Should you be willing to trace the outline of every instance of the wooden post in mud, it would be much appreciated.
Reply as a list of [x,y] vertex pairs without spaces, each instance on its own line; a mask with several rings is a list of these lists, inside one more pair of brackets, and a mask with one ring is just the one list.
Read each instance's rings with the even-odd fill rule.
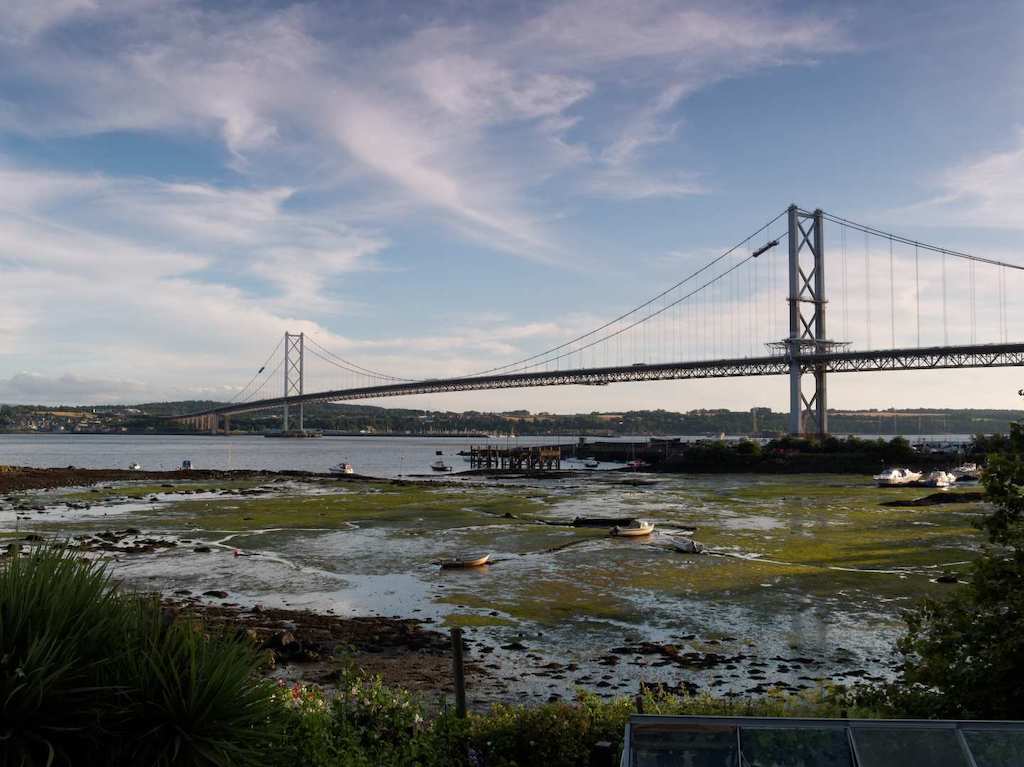
[[455,627],[451,629],[451,636],[453,656],[453,668],[455,695],[456,716],[460,718],[466,718],[466,698],[463,649],[462,628]]

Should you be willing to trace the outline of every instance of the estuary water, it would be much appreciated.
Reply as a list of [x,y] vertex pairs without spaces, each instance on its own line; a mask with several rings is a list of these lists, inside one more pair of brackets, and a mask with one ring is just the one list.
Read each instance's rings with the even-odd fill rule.
[[[140,590],[201,595],[223,590],[235,604],[312,610],[346,616],[391,616],[466,627],[473,656],[493,672],[476,700],[570,697],[580,687],[604,694],[635,692],[640,681],[677,686],[693,684],[725,694],[753,694],[769,689],[804,690],[832,682],[887,678],[892,672],[891,650],[902,629],[899,613],[923,595],[938,596],[956,587],[937,581],[943,573],[959,573],[982,544],[973,523],[986,509],[978,502],[928,507],[890,507],[884,501],[917,497],[921,489],[877,489],[866,475],[647,475],[597,471],[524,479],[445,476],[442,482],[336,481],[325,477],[109,482],[90,487],[30,491],[0,498],[0,537],[36,535],[87,538],[108,529],[135,529],[139,539],[173,542],[143,553],[109,552],[116,575]],[[480,439],[329,437],[308,440],[199,436],[2,435],[0,463],[37,466],[124,467],[135,460],[148,469],[175,468],[186,458],[198,469],[325,469],[341,460],[353,463],[358,472],[376,476],[426,475],[438,449],[457,469],[469,466],[455,453]],[[636,516],[656,523],[655,533],[643,540],[609,536],[614,518]],[[491,553],[492,565],[470,571],[440,569],[437,560],[469,553]],[[683,537],[701,542],[709,553],[695,557],[676,548]],[[600,528],[571,526],[576,516],[607,518]],[[546,437],[536,441],[571,443],[575,439]]]
[[326,471],[341,462],[352,463],[357,474],[386,477],[431,473],[430,465],[439,451],[456,472],[470,467],[457,453],[473,445],[490,444],[502,447],[541,444],[567,444],[577,442],[577,437],[465,438],[412,437],[325,437],[305,439],[267,438],[259,436],[17,434],[0,434],[0,464],[38,467],[125,468],[136,462],[148,470],[172,470],[180,467],[183,460],[190,460],[194,469],[230,470],[234,469]]
[[[474,445],[490,444],[501,447],[546,444],[574,444],[580,439],[573,435],[506,438],[389,437],[383,436],[338,437],[330,436],[308,439],[266,438],[259,436],[163,435],[14,434],[0,434],[0,464],[38,467],[125,468],[135,462],[150,470],[172,470],[180,467],[183,460],[190,460],[194,469],[298,470],[324,472],[341,462],[352,463],[357,474],[390,478],[431,473],[430,466],[439,451],[456,472],[470,467],[457,453]],[[965,442],[969,435],[915,436],[907,437],[912,443],[918,440],[950,442]],[[599,438],[603,441],[642,441],[648,437],[634,436],[619,438]],[[707,438],[697,436],[682,436],[683,442]],[[616,468],[618,464],[605,463],[600,468]],[[578,467],[570,460],[565,468]]]

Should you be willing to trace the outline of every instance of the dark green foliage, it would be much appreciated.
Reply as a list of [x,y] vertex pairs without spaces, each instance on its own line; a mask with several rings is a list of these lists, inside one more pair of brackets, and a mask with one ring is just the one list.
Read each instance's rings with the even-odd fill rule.
[[947,600],[926,600],[907,616],[908,632],[899,647],[904,656],[902,687],[891,691],[895,704],[924,714],[970,718],[1024,718],[1024,502],[1024,430],[1014,424],[1006,453],[991,455],[984,478],[987,494],[996,509],[979,523],[993,545],[971,566],[967,584]]
[[9,557],[0,570],[0,764],[29,766],[53,764],[98,765],[237,765],[257,763],[273,740],[272,713],[277,707],[270,686],[254,678],[255,658],[250,646],[226,637],[208,637],[192,621],[165,617],[157,601],[118,591],[101,564],[55,546],[45,546],[26,557]]
[[117,611],[121,603],[103,569],[68,552],[46,549],[25,558],[11,558],[0,570],[0,763],[14,765],[46,764],[50,759],[66,763],[95,737],[97,728],[111,710],[112,698],[110,685],[113,670],[119,662],[118,648],[110,642],[122,631]]
[[[276,763],[286,767],[298,764],[314,767],[529,767],[589,767],[596,743],[609,742],[616,754],[620,748],[628,716],[637,712],[637,702],[629,697],[606,701],[592,695],[582,695],[577,701],[528,706],[496,705],[485,713],[471,713],[467,719],[458,719],[450,710],[429,718],[407,692],[386,688],[379,679],[352,671],[339,682],[340,692],[332,700],[314,688],[297,686],[283,691],[287,734]],[[709,695],[679,696],[646,689],[642,702],[644,712],[658,714],[700,714],[734,716],[838,716],[847,710],[853,715],[869,715],[875,712],[851,707],[851,700],[843,691],[823,690],[808,696],[773,696],[745,699],[716,698]]]
[[184,620],[167,621],[155,602],[137,604],[134,620],[125,639],[130,648],[119,671],[121,690],[116,703],[125,716],[126,731],[140,735],[131,741],[131,764],[164,765],[223,765],[252,763],[270,739],[274,708],[270,684],[253,679],[257,661],[252,645],[223,636],[206,637],[200,625]]

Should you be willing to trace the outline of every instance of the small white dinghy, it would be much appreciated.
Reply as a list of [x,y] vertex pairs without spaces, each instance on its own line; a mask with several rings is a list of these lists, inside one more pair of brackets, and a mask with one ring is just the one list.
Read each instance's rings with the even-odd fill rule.
[[654,528],[654,524],[644,520],[634,519],[629,525],[623,526],[616,526],[612,528],[611,534],[615,536],[630,537],[636,537],[645,536],[651,534]]
[[448,559],[443,559],[439,562],[441,567],[447,569],[479,567],[488,564],[490,560],[490,553],[475,557],[459,557]]

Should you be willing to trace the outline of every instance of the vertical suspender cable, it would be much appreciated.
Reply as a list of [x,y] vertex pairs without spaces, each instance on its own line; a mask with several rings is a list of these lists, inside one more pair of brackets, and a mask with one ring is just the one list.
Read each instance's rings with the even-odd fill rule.
[[893,240],[890,235],[889,242],[889,256],[890,278],[890,319],[891,341],[891,348],[895,348],[895,290],[894,267]]
[[973,345],[976,341],[976,331],[975,284],[975,266],[973,261],[969,261],[969,287],[971,304],[970,309],[971,335],[971,344]]
[[949,342],[948,335],[947,296],[946,251],[942,251],[942,295],[943,317],[944,345],[948,346]]
[[746,353],[749,356],[754,356],[754,340],[755,328],[754,324],[756,321],[758,306],[756,302],[755,295],[754,286],[757,281],[758,260],[754,258],[754,266],[746,268],[746,322],[750,327],[750,331],[746,336]]
[[849,340],[848,281],[848,264],[846,226],[840,226],[841,242],[842,278],[841,284],[843,309],[843,340]]
[[921,343],[920,305],[919,261],[919,254],[918,247],[915,243],[914,249],[915,255],[915,290],[916,312],[916,324],[917,346],[920,347]]
[[[754,259],[753,270],[754,298],[754,315],[753,324],[756,332],[760,333],[760,312],[759,305],[762,293],[759,289],[759,280],[757,259]],[[753,347],[754,341],[752,336],[751,342],[753,354]]]
[[870,260],[869,249],[868,234],[865,230],[864,237],[864,256],[865,278],[865,320],[867,349],[871,349],[871,314],[870,310],[871,306],[870,299]]

